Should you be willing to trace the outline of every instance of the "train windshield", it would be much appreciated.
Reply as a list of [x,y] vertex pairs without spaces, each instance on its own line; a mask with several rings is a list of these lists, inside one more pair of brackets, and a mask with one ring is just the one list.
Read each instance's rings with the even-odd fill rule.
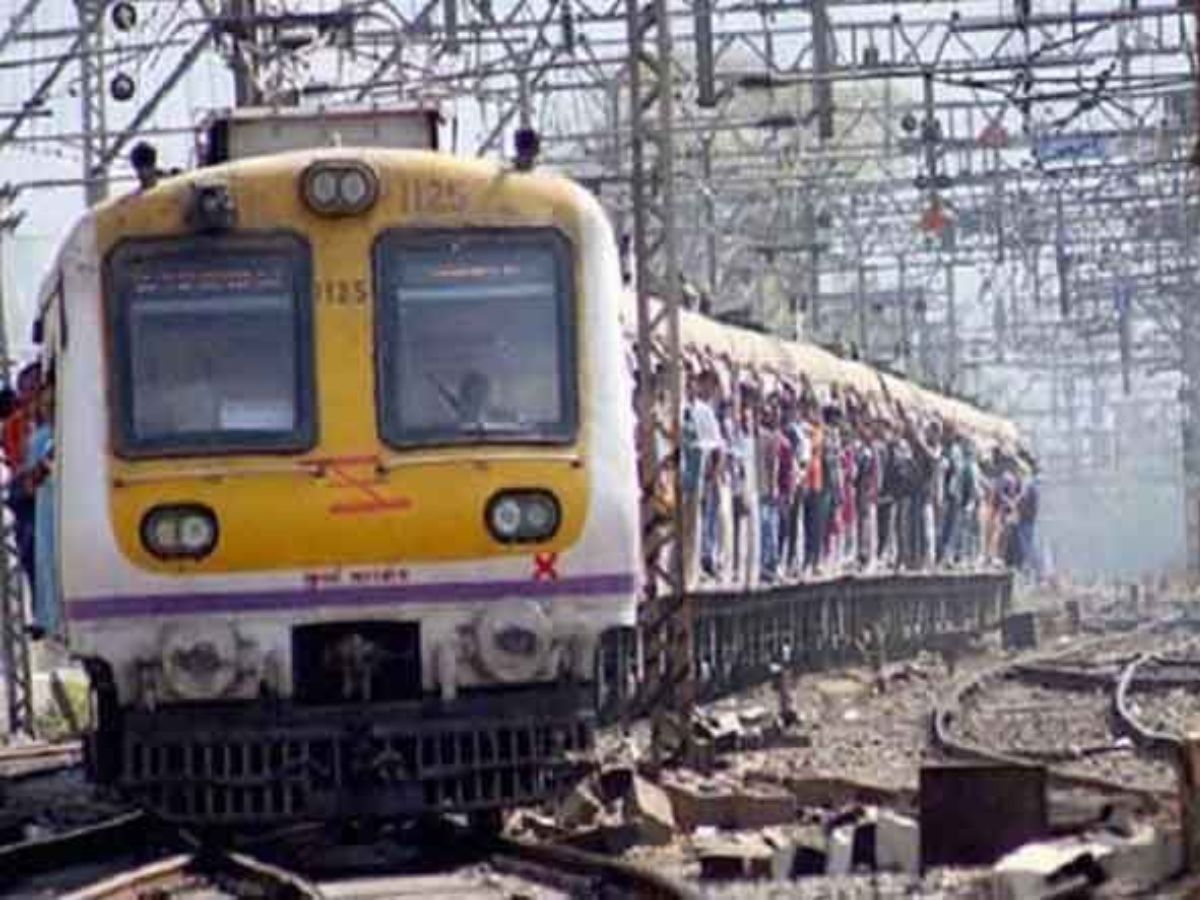
[[376,333],[379,344],[380,416],[384,439],[395,445],[474,442],[549,442],[570,440],[575,431],[576,403],[573,357],[574,314],[570,247],[560,233],[547,229],[510,229],[479,231],[395,231],[384,236],[376,250],[379,310]]
[[109,260],[108,282],[117,392],[116,429],[120,451],[141,455],[302,450],[312,445],[315,434],[313,407],[309,254],[303,243],[291,238],[192,237],[184,240],[131,242],[120,247]]

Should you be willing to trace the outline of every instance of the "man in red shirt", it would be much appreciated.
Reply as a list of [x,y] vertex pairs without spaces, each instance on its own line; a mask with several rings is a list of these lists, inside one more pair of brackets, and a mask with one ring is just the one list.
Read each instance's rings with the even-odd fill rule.
[[6,501],[14,517],[14,535],[21,564],[32,589],[34,565],[33,530],[34,508],[34,485],[25,470],[26,451],[33,424],[38,387],[41,379],[40,363],[32,363],[22,369],[17,378],[14,404],[8,416],[3,420],[0,438],[3,444],[4,462],[8,470]]

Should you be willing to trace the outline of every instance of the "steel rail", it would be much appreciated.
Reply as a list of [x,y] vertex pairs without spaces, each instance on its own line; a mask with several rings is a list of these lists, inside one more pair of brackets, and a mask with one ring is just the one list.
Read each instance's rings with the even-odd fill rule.
[[56,743],[41,742],[20,746],[8,747],[0,749],[0,775],[6,765],[40,761],[48,759],[70,759],[79,760],[82,755],[82,744],[78,741],[68,741]]
[[114,853],[144,844],[149,838],[152,827],[152,818],[143,813],[135,811],[122,814],[99,823],[48,837],[25,841],[0,847],[0,892],[31,878],[60,871],[70,866],[99,860]]
[[1044,664],[1076,654],[1082,649],[1098,647],[1112,638],[1097,638],[1053,654],[1029,654],[1014,661],[1007,661],[961,679],[939,698],[931,715],[931,731],[934,744],[943,752],[951,756],[1014,765],[1045,765],[1049,784],[1062,787],[1082,788],[1110,795],[1136,796],[1151,812],[1164,808],[1174,800],[1176,793],[1172,790],[1133,787],[1120,781],[1071,772],[1024,754],[1001,751],[969,741],[954,732],[954,723],[961,718],[964,701],[971,695],[982,691],[986,683],[1018,671],[1023,665]]
[[213,854],[201,853],[176,854],[116,875],[110,876],[64,896],[66,900],[109,900],[113,898],[147,897],[168,898],[177,893],[189,892],[199,884],[214,883],[219,886],[230,879],[236,881],[235,896],[245,896],[248,883],[252,883],[264,891],[254,896],[266,896],[276,900],[315,900],[322,896],[319,888],[296,874],[275,866],[269,865],[244,854],[220,852]]
[[[1177,754],[1181,743],[1181,736],[1150,728],[1140,721],[1130,708],[1129,695],[1132,689],[1138,681],[1138,673],[1141,668],[1152,662],[1157,662],[1156,657],[1150,654],[1143,654],[1128,664],[1122,672],[1113,690],[1113,712],[1120,728],[1124,731],[1140,746],[1149,751],[1173,755]],[[1194,678],[1190,683],[1194,686],[1198,682]]]
[[[162,857],[123,871],[112,873],[62,895],[75,900],[104,900],[108,898],[153,896],[166,898],[211,882],[219,888],[231,885],[234,896],[243,896],[250,884],[267,889],[264,895],[279,900],[306,900],[323,896],[319,887],[308,877],[239,850],[204,845],[187,831],[176,831],[144,812],[129,812],[96,825],[46,838],[0,848],[0,894],[40,876],[56,875],[76,866],[97,863],[124,852],[148,850],[162,844]],[[654,900],[691,900],[698,895],[691,889],[655,871],[614,858],[569,847],[531,842],[497,835],[482,841],[483,862],[490,858],[499,868],[509,861],[522,863],[528,876],[536,881],[538,870],[592,883],[596,889],[615,889],[625,895]],[[465,836],[458,835],[452,843],[466,846]]]
[[620,890],[622,894],[646,900],[692,900],[699,896],[698,892],[655,871],[611,857],[560,845],[534,843],[506,837],[496,837],[494,846],[498,855],[511,857],[570,874],[596,879],[600,887]]

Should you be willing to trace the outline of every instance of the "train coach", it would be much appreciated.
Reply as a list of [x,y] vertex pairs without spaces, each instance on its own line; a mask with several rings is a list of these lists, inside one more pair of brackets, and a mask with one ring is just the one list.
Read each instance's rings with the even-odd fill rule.
[[73,228],[42,291],[43,370],[54,387],[56,558],[70,649],[89,671],[98,718],[88,751],[91,773],[172,819],[232,824],[310,817],[459,811],[493,819],[495,810],[545,797],[591,740],[596,645],[606,630],[633,625],[641,575],[632,415],[615,298],[621,289],[616,249],[607,219],[591,194],[563,178],[421,151],[329,149],[245,159],[180,175],[90,210]]
[[[560,789],[592,747],[599,679],[617,683],[604,636],[631,633],[643,582],[626,296],[612,228],[592,195],[562,177],[429,152],[360,147],[270,153],[184,173],[92,209],[72,229],[42,289],[39,324],[55,447],[52,567],[37,584],[57,585],[69,648],[88,670],[96,710],[88,747],[89,773],[172,820],[238,827],[293,819],[459,812],[494,826],[502,809],[547,798]],[[684,312],[684,350],[773,376],[885,394],[956,423],[984,443],[1014,442],[1011,424],[813,347],[747,332]]]

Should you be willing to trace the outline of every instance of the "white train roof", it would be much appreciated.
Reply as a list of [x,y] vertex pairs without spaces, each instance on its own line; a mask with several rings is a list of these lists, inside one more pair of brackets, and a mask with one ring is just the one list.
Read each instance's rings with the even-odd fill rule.
[[[1011,453],[1021,445],[1019,431],[1010,420],[984,411],[966,402],[929,390],[902,378],[882,372],[866,363],[844,359],[809,342],[788,340],[727,324],[689,310],[680,310],[681,343],[685,354],[713,361],[727,358],[740,367],[751,367],[763,375],[798,381],[803,374],[819,391],[827,392],[834,386],[851,388],[863,398],[878,405],[885,400],[885,392],[908,409],[935,415],[971,437],[985,449],[995,444]],[[636,303],[634,292],[623,291],[621,314],[626,335],[635,335]]]

